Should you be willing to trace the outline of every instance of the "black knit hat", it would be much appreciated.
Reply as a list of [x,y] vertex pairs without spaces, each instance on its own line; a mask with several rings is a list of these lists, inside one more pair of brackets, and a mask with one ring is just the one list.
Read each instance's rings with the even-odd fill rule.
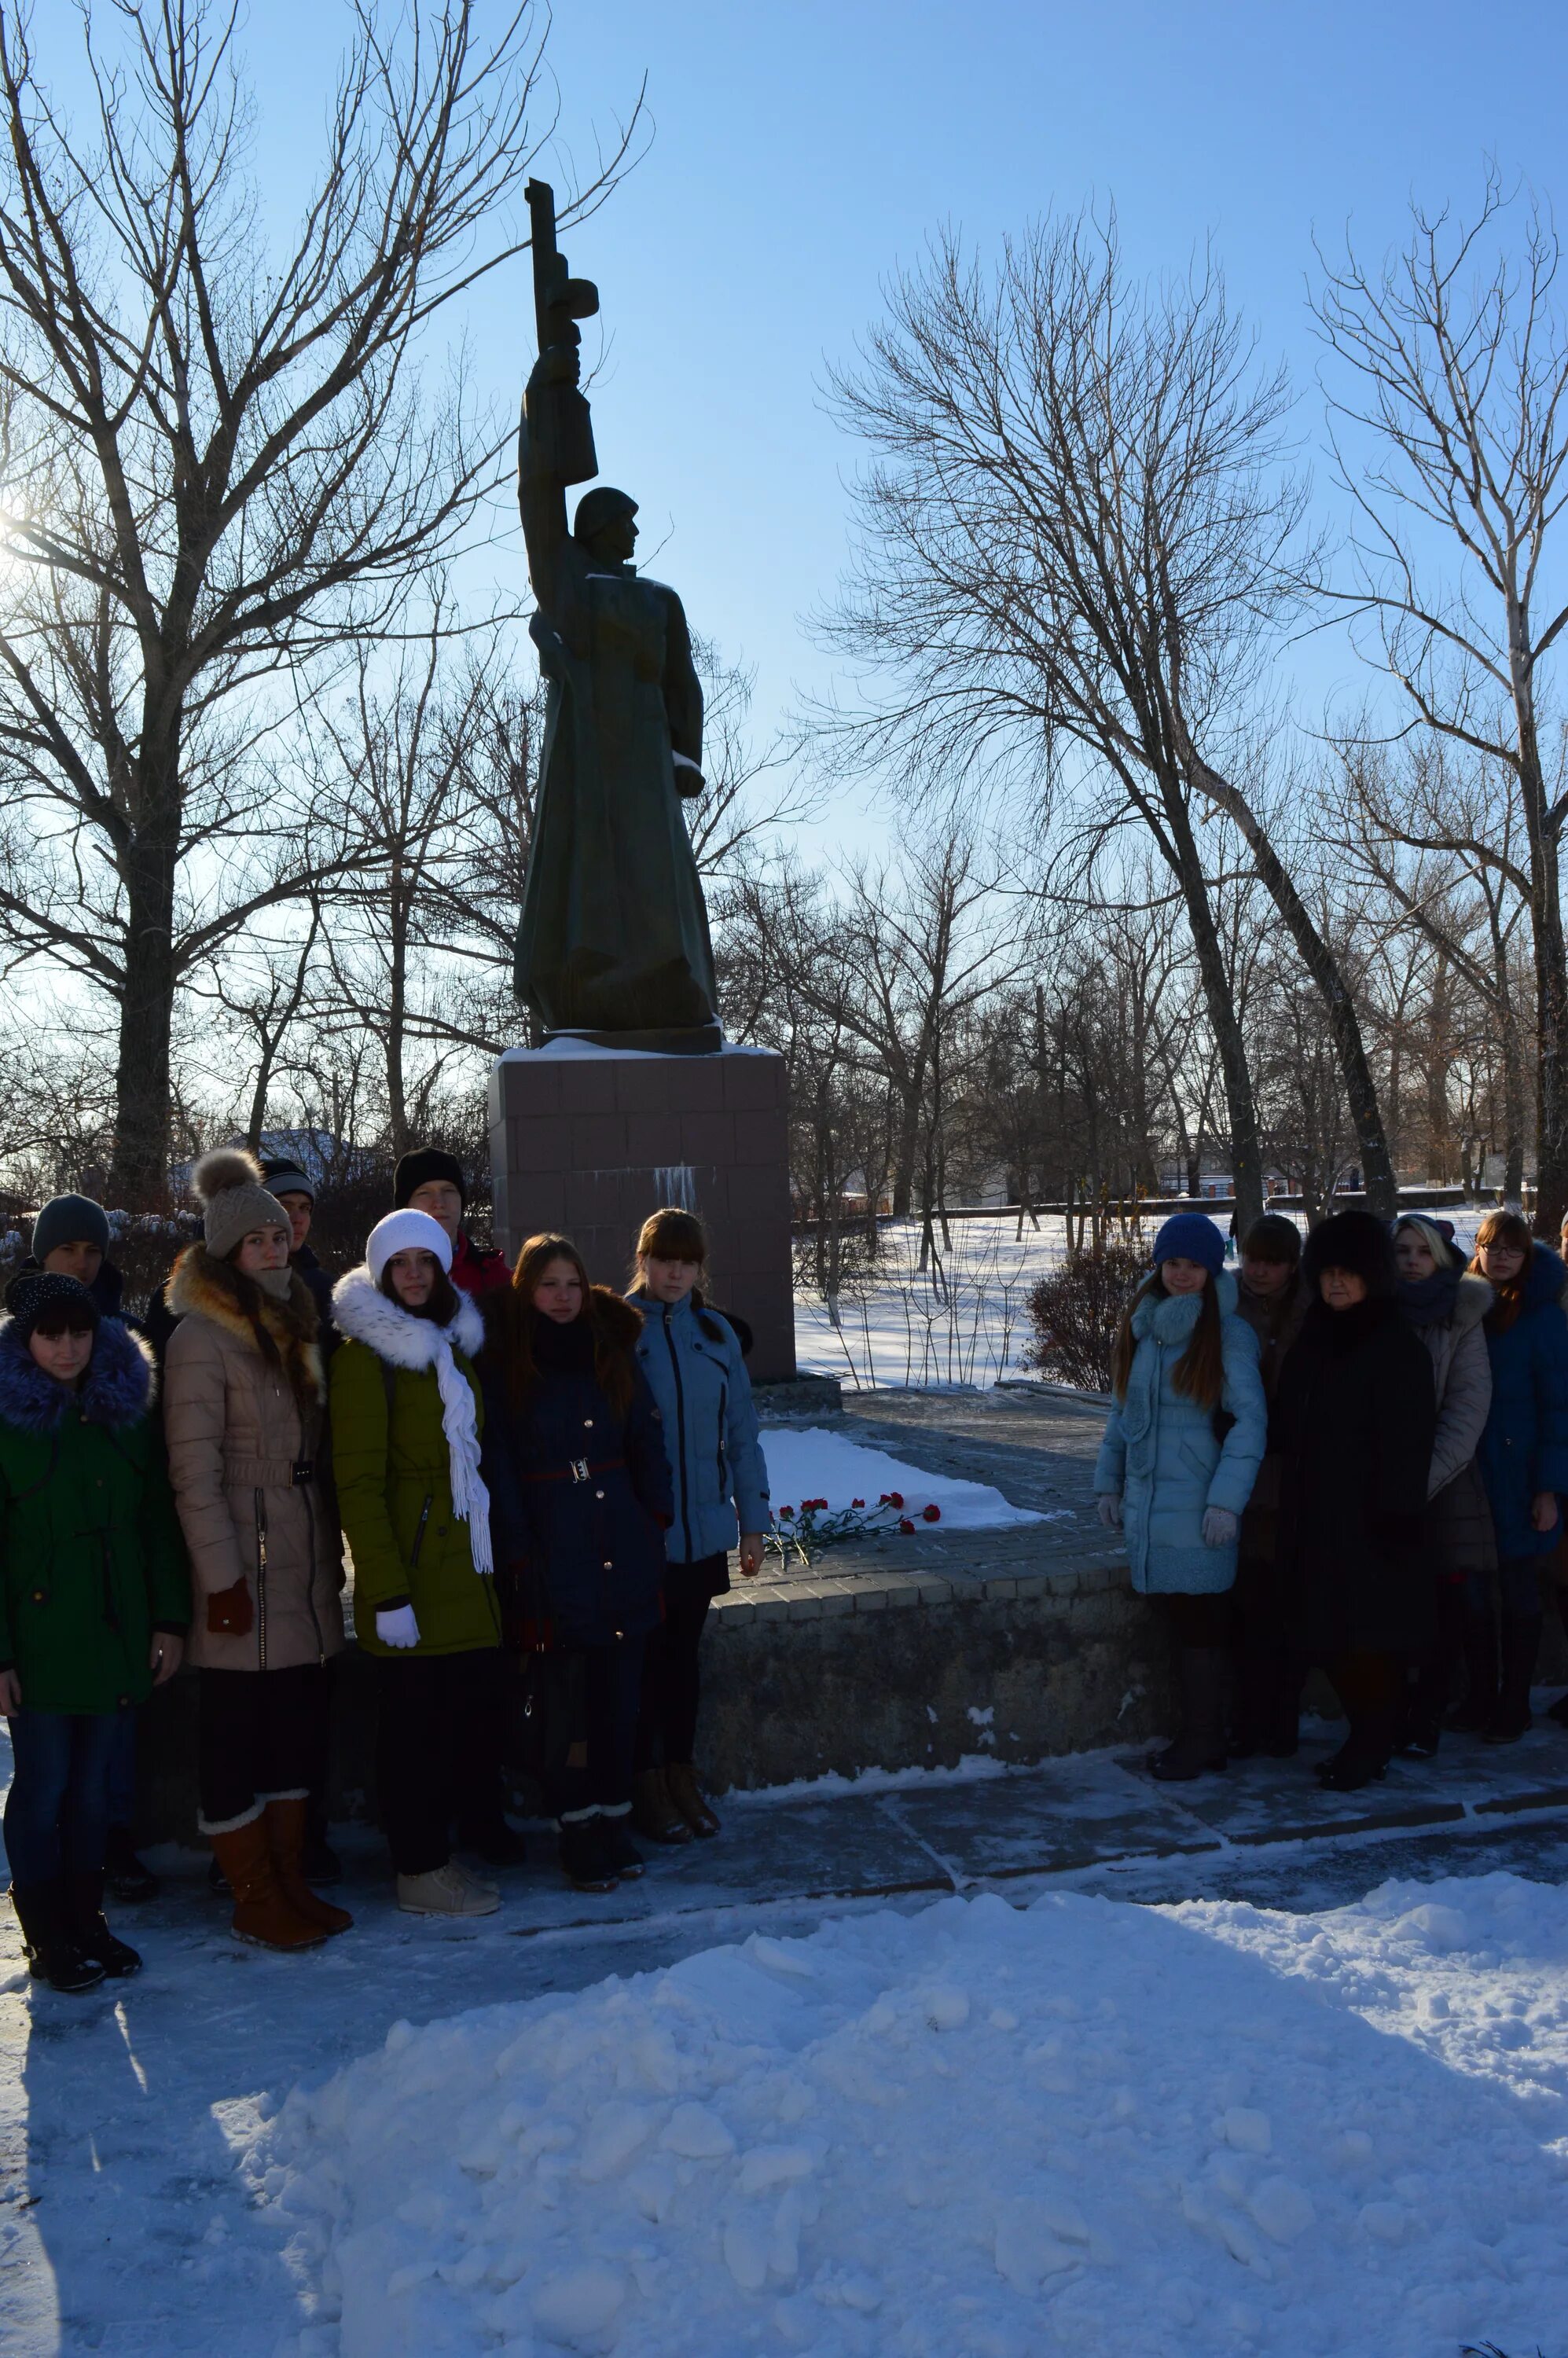
[[415,1191],[422,1185],[434,1182],[447,1182],[457,1186],[466,1210],[468,1196],[467,1184],[460,1164],[452,1155],[435,1149],[421,1149],[406,1153],[398,1162],[395,1173],[394,1208],[403,1208],[408,1205]]
[[76,1279],[52,1271],[32,1271],[18,1274],[6,1289],[5,1304],[22,1341],[27,1341],[47,1314],[67,1312],[70,1326],[95,1332],[102,1315],[92,1293]]
[[285,1194],[302,1194],[314,1204],[316,1191],[315,1184],[294,1157],[263,1158],[261,1165],[264,1179],[270,1192],[277,1197]]
[[1364,1210],[1350,1209],[1331,1217],[1309,1233],[1303,1258],[1303,1273],[1314,1289],[1326,1268],[1341,1268],[1364,1280],[1370,1296],[1392,1296],[1398,1280],[1391,1236],[1384,1223]]

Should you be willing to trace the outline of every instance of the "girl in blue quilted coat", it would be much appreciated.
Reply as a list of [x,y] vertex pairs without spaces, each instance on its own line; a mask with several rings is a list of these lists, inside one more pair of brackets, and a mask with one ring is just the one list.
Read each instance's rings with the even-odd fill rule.
[[1225,1738],[1230,1600],[1237,1572],[1238,1529],[1266,1448],[1267,1413],[1254,1334],[1236,1314],[1236,1282],[1224,1270],[1224,1241],[1212,1219],[1196,1213],[1177,1215],[1164,1222],[1155,1240],[1154,1267],[1123,1319],[1114,1359],[1115,1402],[1097,1464],[1095,1482],[1101,1521],[1124,1530],[1134,1589],[1165,1599],[1179,1650],[1182,1725],[1174,1742],[1150,1758],[1151,1772],[1164,1781],[1182,1781],[1227,1766]]

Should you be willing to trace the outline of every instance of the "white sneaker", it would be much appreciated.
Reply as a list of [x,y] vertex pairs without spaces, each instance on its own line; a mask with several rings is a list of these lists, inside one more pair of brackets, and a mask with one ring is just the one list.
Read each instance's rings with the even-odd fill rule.
[[463,1877],[473,1889],[483,1893],[499,1901],[501,1895],[499,1885],[480,1877],[454,1856],[449,1863],[451,1869]]
[[416,1914],[478,1917],[496,1912],[501,1903],[498,1891],[477,1884],[452,1861],[438,1868],[417,1876],[398,1875],[396,1882],[398,1906],[403,1911]]

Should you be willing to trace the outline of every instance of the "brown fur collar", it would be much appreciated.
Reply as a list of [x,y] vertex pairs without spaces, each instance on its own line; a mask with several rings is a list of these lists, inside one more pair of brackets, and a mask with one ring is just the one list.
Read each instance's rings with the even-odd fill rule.
[[643,1319],[642,1311],[611,1289],[599,1284],[591,1286],[588,1306],[589,1318],[598,1336],[612,1348],[623,1352],[633,1351],[642,1331]]
[[[188,1247],[177,1260],[167,1288],[168,1305],[177,1315],[205,1315],[246,1348],[260,1355],[259,1345],[232,1268],[198,1242]],[[283,1302],[255,1288],[261,1323],[275,1345],[296,1398],[320,1401],[326,1396],[323,1366],[318,1341],[319,1312],[309,1291],[297,1271],[291,1272],[290,1296]]]

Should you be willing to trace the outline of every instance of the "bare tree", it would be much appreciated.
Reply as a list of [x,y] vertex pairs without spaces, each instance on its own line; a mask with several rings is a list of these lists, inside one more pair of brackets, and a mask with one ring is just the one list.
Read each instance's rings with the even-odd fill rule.
[[[126,0],[84,14],[91,138],[80,139],[38,77],[24,8],[0,0],[0,368],[9,547],[25,578],[0,631],[0,740],[14,822],[0,875],[0,917],[20,948],[68,966],[115,1001],[120,1035],[113,1189],[125,1204],[155,1201],[164,1185],[173,1001],[181,979],[260,912],[294,898],[331,862],[279,795],[265,731],[346,645],[394,631],[404,600],[460,546],[506,465],[507,428],[477,405],[460,367],[438,399],[421,386],[417,364],[427,330],[521,246],[510,203],[552,122],[543,16],[525,0],[481,38],[475,0],[413,0],[394,27],[355,0],[352,38],[330,113],[325,159],[285,248],[270,251],[247,174],[245,103],[232,59],[236,10],[222,0]],[[563,211],[579,217],[613,185],[641,134],[633,120]],[[121,36],[120,58],[106,62],[94,34],[106,18]]]
[[[1351,254],[1327,272],[1316,315],[1343,373],[1332,412],[1341,480],[1359,504],[1361,581],[1346,594],[1380,624],[1380,654],[1422,722],[1507,768],[1519,801],[1537,994],[1538,1227],[1554,1236],[1568,1202],[1568,964],[1560,897],[1561,838],[1568,804],[1560,766],[1549,763],[1541,743],[1547,660],[1568,622],[1568,604],[1550,593],[1553,533],[1568,493],[1568,340],[1554,296],[1562,246],[1544,207],[1527,195],[1522,241],[1512,254],[1500,242],[1509,200],[1493,170],[1472,224],[1415,205],[1406,247],[1374,271]],[[1373,438],[1365,456],[1350,446],[1362,433]]]
[[1288,389],[1281,373],[1260,373],[1212,265],[1191,282],[1143,289],[1127,282],[1115,233],[1085,217],[1046,226],[1006,245],[993,277],[944,234],[923,271],[902,276],[860,366],[831,379],[838,415],[879,454],[858,485],[859,552],[827,635],[890,682],[872,712],[838,721],[838,740],[865,759],[897,755],[919,775],[1018,778],[1049,798],[1076,792],[1101,828],[1141,820],[1181,891],[1225,1082],[1239,1217],[1249,1221],[1262,1206],[1261,1165],[1251,1081],[1195,829],[1199,809],[1221,807],[1239,831],[1328,1008],[1378,1201],[1392,1210],[1392,1184],[1353,1005],[1250,798],[1225,773],[1224,751],[1236,740],[1271,627],[1300,597],[1309,559],[1299,541],[1305,493],[1284,469]]

